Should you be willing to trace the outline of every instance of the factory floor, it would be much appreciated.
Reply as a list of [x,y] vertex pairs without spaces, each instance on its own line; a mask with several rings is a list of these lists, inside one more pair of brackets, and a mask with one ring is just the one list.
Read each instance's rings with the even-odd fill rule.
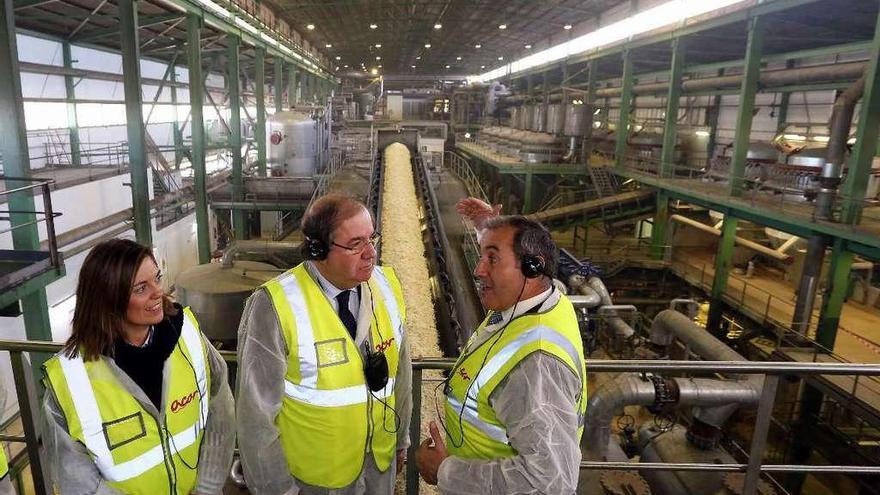
[[[770,272],[757,269],[753,277],[747,279],[731,273],[725,293],[729,301],[735,301],[738,308],[761,321],[765,319],[785,327],[789,327],[793,317],[795,301],[795,288],[789,283],[781,280]],[[880,363],[880,335],[876,334],[880,326],[880,311],[849,300],[844,306],[833,352],[847,361],[863,363]],[[714,250],[704,249],[678,249],[673,257],[672,270],[693,284],[706,290],[710,290],[714,273]],[[818,319],[819,299],[818,297],[810,327],[814,330]]]

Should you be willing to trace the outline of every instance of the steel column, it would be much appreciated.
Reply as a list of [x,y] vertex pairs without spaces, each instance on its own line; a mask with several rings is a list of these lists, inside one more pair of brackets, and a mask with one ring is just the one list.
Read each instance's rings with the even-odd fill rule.
[[525,184],[524,187],[524,196],[522,209],[521,214],[527,214],[532,213],[533,209],[533,176],[532,172],[527,172],[524,177]]
[[290,64],[289,67],[288,90],[288,106],[292,109],[297,103],[297,86],[298,72],[296,64]]
[[760,17],[749,20],[745,64],[738,108],[732,158],[730,164],[729,192],[730,196],[741,196],[743,191],[746,160],[750,139],[755,101],[760,74],[760,67],[764,36],[764,19]]
[[284,85],[283,84],[283,68],[284,62],[281,58],[276,56],[274,59],[274,86],[273,91],[275,107],[275,113],[280,112],[284,110],[283,105],[283,97],[282,99]]
[[821,311],[815,340],[826,348],[833,350],[835,343],[839,322],[845,299],[848,293],[851,269],[854,257],[853,253],[845,249],[845,242],[838,237],[834,242],[826,290],[823,296]]
[[[706,150],[707,154],[706,166],[711,166],[711,161],[717,141],[718,122],[720,113],[722,98],[722,94],[716,94],[713,98],[712,106],[707,109],[706,114],[706,124],[709,128],[709,135],[707,141],[707,146]],[[717,75],[720,77],[724,75],[724,69],[719,69]]]
[[265,49],[258,47],[256,48],[255,65],[254,97],[256,101],[256,122],[254,131],[258,155],[258,172],[260,176],[267,176],[266,120],[265,93]]
[[664,131],[660,168],[660,177],[667,178],[672,176],[674,172],[675,149],[677,138],[677,126],[682,77],[685,60],[685,38],[675,38],[672,43],[672,58],[669,78],[670,82],[667,97]]
[[174,108],[174,119],[172,126],[173,137],[175,150],[174,149],[175,159],[175,170],[179,170],[180,164],[184,155],[183,151],[184,151],[182,132],[179,119],[178,106],[178,100],[176,83],[177,81],[176,66],[171,69],[170,78],[171,82],[173,83],[170,88],[171,94],[171,101]]
[[[776,125],[777,134],[781,134],[785,129],[787,122],[787,116],[789,107],[791,92],[789,91],[781,92],[781,99],[780,104],[776,112],[777,126]],[[790,69],[794,68],[795,64],[794,60],[786,60],[786,68]]]
[[187,19],[187,59],[189,71],[189,101],[191,108],[191,129],[192,141],[190,157],[193,171],[196,209],[197,239],[199,263],[204,264],[210,262],[210,239],[209,234],[206,184],[205,147],[205,135],[203,109],[204,101],[204,89],[200,41],[201,37],[202,19],[194,14],[188,14]]
[[627,147],[627,143],[629,120],[629,116],[632,106],[632,89],[634,80],[632,58],[630,50],[626,50],[623,54],[622,85],[622,89],[620,105],[620,110],[616,132],[617,132],[615,150],[615,166],[620,169],[624,164],[624,156]]
[[707,320],[707,330],[717,337],[719,336],[723,305],[723,296],[727,286],[731,260],[734,250],[737,224],[738,220],[728,213],[724,217],[719,245],[715,258],[715,272],[710,297],[710,305]]
[[588,167],[591,161],[592,149],[592,142],[593,122],[595,114],[594,106],[596,101],[596,74],[597,60],[590,60],[588,63],[588,71],[586,93],[586,99],[585,103],[588,107],[589,114],[587,118],[588,120],[582,145],[584,157],[584,161]]
[[[240,39],[235,36],[227,36],[228,45],[227,66],[227,84],[229,92],[230,129],[229,142],[232,153],[232,196],[233,202],[243,201],[244,195],[244,190],[242,174],[242,149],[241,116],[240,83],[239,55]],[[246,216],[244,211],[237,209],[232,209],[232,216],[233,231],[235,239],[247,239]]]
[[[65,84],[67,103],[69,141],[71,162],[73,166],[81,166],[81,150],[75,99],[75,86],[73,77],[69,75],[65,75]],[[66,69],[72,69],[72,64],[71,47],[69,42],[63,40],[62,44],[63,64]]]
[[652,252],[652,256],[658,259],[663,258],[665,251],[665,247],[667,244],[667,233],[669,218],[669,197],[665,190],[659,189],[656,194],[656,211],[653,218],[651,237]]
[[119,26],[121,42],[128,143],[129,166],[130,170],[135,234],[138,242],[147,246],[152,246],[152,231],[150,215],[148,180],[148,163],[146,155],[146,149],[140,65],[137,0],[119,0],[118,5],[120,22]]
[[[14,20],[13,1],[5,0],[0,8],[0,66],[5,69],[0,71],[0,106],[3,110],[0,114],[0,154],[3,158],[3,167],[4,175],[10,177],[31,177],[26,131]],[[29,340],[52,340],[48,311],[48,305],[45,288],[33,292],[21,299],[26,335]],[[39,232],[36,223],[20,226],[37,220],[35,214],[11,213],[9,224],[13,227],[22,226],[12,231],[13,249],[20,250],[36,251],[40,249]],[[13,211],[36,211],[33,197],[27,192],[8,194],[8,210]],[[6,180],[5,189],[10,190],[25,185],[20,182]],[[32,364],[37,370],[44,359],[35,357]]]
[[841,220],[845,223],[858,223],[865,196],[873,159],[877,151],[878,137],[880,130],[880,72],[878,72],[878,57],[880,57],[880,15],[875,25],[875,34],[870,54],[869,63],[866,74],[865,87],[861,103],[855,142],[850,158],[846,181],[843,186],[844,205]]

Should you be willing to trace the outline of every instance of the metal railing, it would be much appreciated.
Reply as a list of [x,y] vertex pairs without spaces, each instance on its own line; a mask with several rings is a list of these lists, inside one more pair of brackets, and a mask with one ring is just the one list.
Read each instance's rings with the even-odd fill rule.
[[[14,231],[24,227],[35,225],[42,222],[46,223],[47,240],[49,251],[49,258],[52,266],[57,269],[61,266],[61,260],[58,250],[54,221],[61,213],[53,212],[50,189],[54,181],[47,179],[27,178],[0,176],[0,180],[8,184],[15,182],[32,183],[19,187],[0,191],[0,197],[9,196],[13,194],[33,194],[36,189],[40,189],[43,205],[43,211],[24,211],[8,209],[0,211],[1,220],[10,222],[10,227],[0,230],[0,235]],[[19,215],[26,216],[42,217],[13,225],[12,218]],[[11,206],[8,201],[7,206]]]
[[[750,495],[757,493],[758,480],[762,473],[798,472],[813,473],[880,474],[880,466],[763,464],[767,438],[779,380],[783,376],[833,376],[848,375],[870,377],[880,376],[880,364],[768,362],[602,360],[586,360],[589,373],[679,373],[713,375],[720,373],[756,374],[765,376],[750,446],[748,463],[734,464],[690,463],[655,463],[581,461],[580,469],[609,469],[632,470],[745,472],[746,476],[743,494]],[[30,388],[22,385],[31,381],[25,353],[57,353],[62,345],[58,343],[28,341],[0,340],[0,351],[9,351],[20,410],[24,436],[3,436],[4,441],[25,443],[36,495],[45,495],[52,492],[48,481],[43,476],[43,460],[40,456],[40,441],[37,426],[36,401]],[[406,470],[406,495],[416,495],[419,491],[419,481],[415,461],[415,450],[421,442],[421,423],[423,374],[425,370],[450,370],[454,361],[446,359],[422,359],[413,361],[413,416],[409,432],[411,442]],[[237,365],[235,352],[222,351],[221,355],[233,367]]]
[[[773,184],[768,185],[764,179],[753,170],[747,170],[741,175],[730,176],[729,170],[707,168],[675,163],[663,164],[668,173],[661,176],[661,162],[655,158],[628,153],[624,155],[623,168],[638,175],[675,182],[681,182],[688,187],[693,187],[694,183],[699,183],[698,192],[725,197],[729,197],[729,182],[734,181],[741,183],[741,194],[735,200],[756,208],[768,209],[812,222],[832,222],[839,228],[844,228],[855,231],[863,231],[867,229],[872,233],[880,232],[880,200],[861,197],[848,197],[842,193],[842,186],[834,198],[830,219],[819,218],[813,201],[807,199],[801,191],[791,190],[781,190]],[[613,154],[594,152],[597,156],[613,162],[615,158]],[[853,223],[843,223],[845,210],[850,210]]]
[[467,159],[453,152],[446,151],[446,159],[443,164],[457,177],[463,182],[470,196],[478,198],[484,201],[489,202],[488,196],[482,186],[479,179],[469,165]]

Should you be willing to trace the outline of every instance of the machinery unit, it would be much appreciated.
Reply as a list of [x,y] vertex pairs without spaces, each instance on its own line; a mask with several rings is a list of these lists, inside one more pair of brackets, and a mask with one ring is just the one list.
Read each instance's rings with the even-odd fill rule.
[[323,112],[313,110],[311,111],[294,110],[276,113],[267,120],[268,152],[268,164],[274,176],[310,177],[316,174],[321,164],[321,158],[324,154],[322,149],[326,143]]

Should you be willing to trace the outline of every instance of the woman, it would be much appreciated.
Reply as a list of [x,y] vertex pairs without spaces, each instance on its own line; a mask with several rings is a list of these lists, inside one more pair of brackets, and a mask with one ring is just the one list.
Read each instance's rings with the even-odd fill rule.
[[62,351],[44,364],[45,402],[45,441],[56,483],[62,494],[220,494],[226,478],[234,447],[234,408],[224,360],[202,335],[192,312],[171,301],[162,288],[160,271],[150,249],[129,240],[115,239],[100,243],[89,253],[80,271],[71,335]]

